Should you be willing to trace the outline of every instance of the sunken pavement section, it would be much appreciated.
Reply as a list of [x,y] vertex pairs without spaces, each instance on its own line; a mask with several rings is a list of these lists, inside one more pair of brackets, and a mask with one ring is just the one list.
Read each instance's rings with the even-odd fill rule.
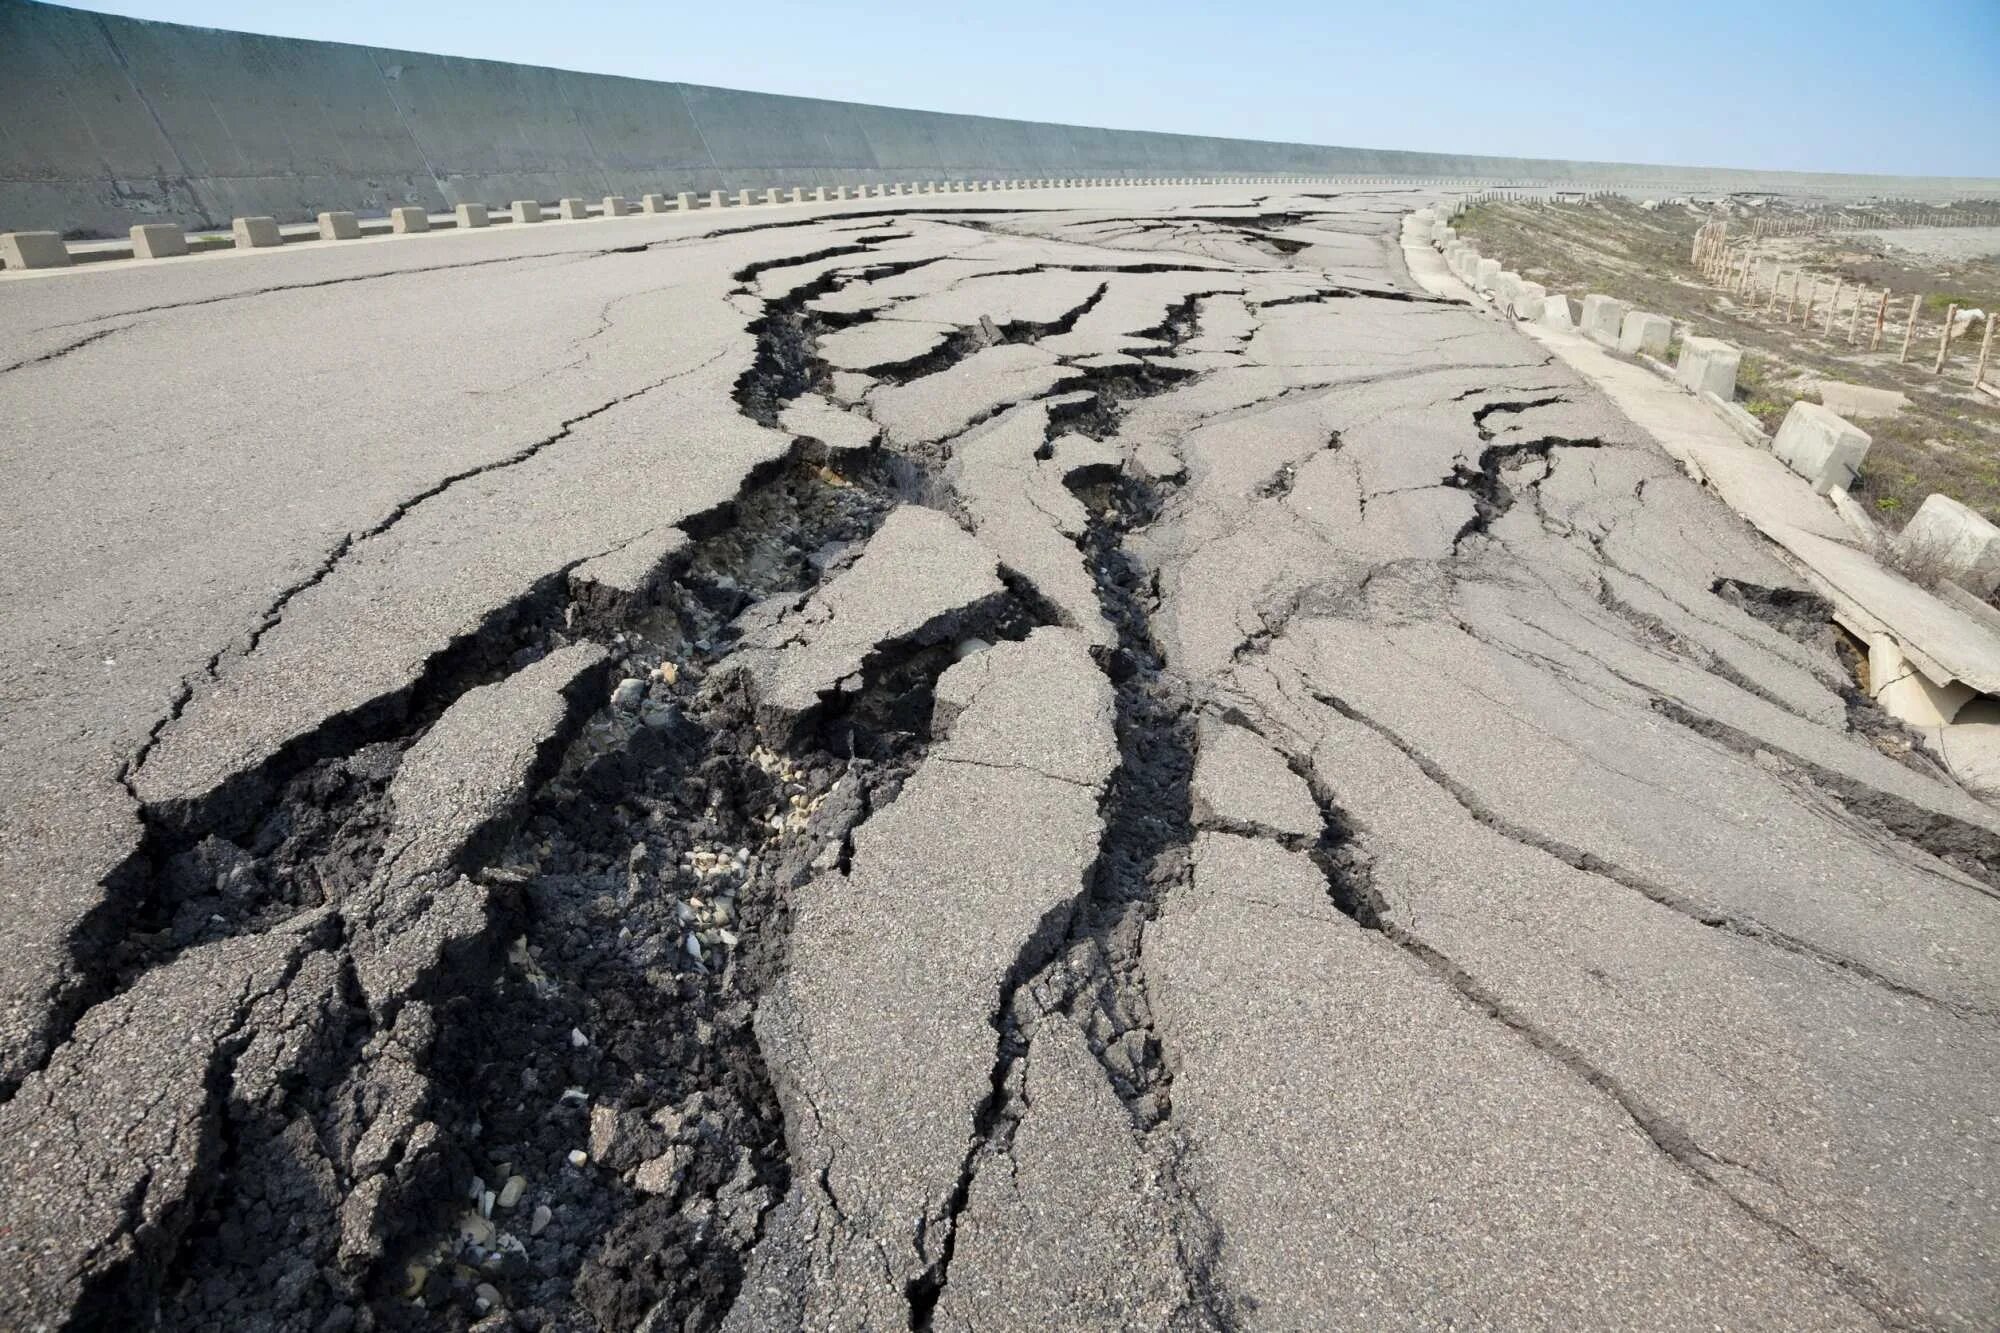
[[1490,315],[1417,293],[1392,244],[1413,195],[1238,190],[1075,198],[1061,210],[849,210],[721,230],[650,221],[83,274],[10,285],[0,356],[2,530],[0,1324],[16,1328],[1229,1329],[1504,1327],[1987,1328],[1999,1304],[2000,814],[1897,755],[1787,568],[1599,396]]

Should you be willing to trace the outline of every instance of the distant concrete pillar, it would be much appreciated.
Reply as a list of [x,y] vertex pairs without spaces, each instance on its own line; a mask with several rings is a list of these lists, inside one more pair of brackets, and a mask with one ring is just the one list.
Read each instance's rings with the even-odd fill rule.
[[184,231],[179,225],[167,223],[133,225],[130,234],[134,257],[140,259],[155,259],[186,255],[188,248]]
[[484,203],[461,203],[454,208],[455,226],[460,229],[484,228],[489,225],[489,211]]
[[589,216],[587,203],[580,197],[565,197],[559,200],[559,214],[565,220],[583,220]]
[[824,202],[828,201],[830,197],[837,197],[837,192],[832,196],[830,196],[828,187],[822,186],[814,189],[812,197],[812,202]]
[[421,233],[429,230],[429,219],[427,211],[420,207],[397,207],[390,210],[390,216],[392,231],[398,233]]
[[626,199],[621,196],[611,195],[603,197],[602,204],[602,215],[606,217],[620,217],[629,212],[630,208]]
[[268,216],[249,216],[232,219],[232,233],[235,245],[238,249],[275,247],[282,244],[282,236],[274,219]]
[[789,202],[796,204],[806,202],[806,193],[804,189],[799,187],[792,187],[789,192]]
[[738,206],[747,207],[754,205],[753,191],[749,189],[740,189],[737,193],[736,202]]
[[696,206],[695,195],[691,192],[677,192],[676,197],[676,202],[675,206],[677,210],[684,213],[693,211]]
[[641,212],[647,214],[656,214],[668,211],[668,205],[664,194],[656,193],[647,193],[642,195],[640,207]]
[[726,203],[725,191],[719,190],[712,190],[708,196],[708,207],[712,209],[722,209]]
[[776,188],[766,188],[763,193],[763,203],[767,205],[777,205],[781,200],[781,191]]
[[361,235],[356,215],[350,211],[328,211],[317,214],[318,231],[321,239],[330,241],[356,239]]
[[532,200],[514,200],[511,206],[511,213],[515,223],[535,223],[540,221],[542,217],[539,202]]

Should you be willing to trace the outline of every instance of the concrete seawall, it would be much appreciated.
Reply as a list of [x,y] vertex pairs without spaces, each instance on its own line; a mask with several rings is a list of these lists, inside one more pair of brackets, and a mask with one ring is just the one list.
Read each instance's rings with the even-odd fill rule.
[[134,223],[161,221],[216,228],[243,214],[298,221],[330,209],[376,212],[407,204],[442,213],[461,203],[868,183],[907,179],[1085,175],[1106,177],[1238,173],[1350,174],[1524,181],[1662,190],[1770,189],[1842,197],[1887,193],[1920,197],[2000,195],[2000,182],[1701,169],[1416,153],[1125,131],[889,108],[148,22],[17,0],[0,0],[0,229],[56,229],[74,238],[120,233]]

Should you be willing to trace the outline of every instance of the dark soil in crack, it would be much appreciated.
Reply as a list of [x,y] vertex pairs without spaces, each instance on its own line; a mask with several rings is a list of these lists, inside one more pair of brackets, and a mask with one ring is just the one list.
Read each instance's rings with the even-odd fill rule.
[[[1190,788],[1195,749],[1195,718],[1185,686],[1171,670],[1152,634],[1151,619],[1160,599],[1153,575],[1128,549],[1126,538],[1158,519],[1168,494],[1153,483],[1092,470],[1070,479],[1090,515],[1082,545],[1104,614],[1116,631],[1117,643],[1097,656],[1114,689],[1115,729],[1121,757],[1101,804],[1104,830],[1095,862],[1060,939],[1017,960],[995,1011],[999,1036],[990,1094],[975,1116],[974,1139],[947,1214],[951,1224],[937,1262],[909,1286],[911,1330],[927,1330],[949,1278],[959,1218],[980,1169],[1000,1169],[1027,1107],[1020,1094],[1025,1058],[1039,1017],[1060,1012],[1079,1025],[1108,1082],[1132,1116],[1135,1131],[1152,1139],[1177,1208],[1176,1224],[1187,1297],[1177,1320],[1198,1327],[1234,1327],[1233,1307],[1216,1273],[1220,1236],[1178,1180],[1178,1141],[1165,1129],[1171,1110],[1171,1072],[1158,1040],[1141,970],[1140,935],[1173,888],[1188,881],[1194,829]],[[1094,372],[1057,392],[1090,391],[1050,409],[1048,439],[1073,432],[1104,441],[1117,433],[1125,401],[1164,391],[1189,377],[1189,371],[1150,363],[1140,367]],[[1195,335],[1196,296],[1171,309],[1159,332],[1176,346]]]

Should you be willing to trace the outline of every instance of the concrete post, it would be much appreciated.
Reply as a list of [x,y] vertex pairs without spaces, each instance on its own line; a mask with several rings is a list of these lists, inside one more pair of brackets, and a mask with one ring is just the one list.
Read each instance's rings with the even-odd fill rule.
[[581,197],[565,197],[559,200],[559,214],[563,220],[584,220],[589,216],[587,204]]
[[1613,347],[1618,346],[1625,318],[1631,311],[1628,304],[1604,294],[1593,293],[1586,295],[1583,301],[1581,325],[1585,334],[1601,344]]
[[420,207],[398,207],[390,209],[391,231],[402,234],[428,232],[429,228],[429,219],[427,211]]
[[454,210],[455,225],[459,229],[483,228],[489,225],[488,207],[482,203],[463,203],[456,206]]
[[630,210],[626,199],[621,196],[612,195],[603,197],[602,204],[602,215],[607,218],[624,216]]
[[0,233],[0,259],[8,269],[39,269],[71,266],[72,260],[60,234],[54,231],[21,231]]
[[1816,494],[1824,495],[1836,487],[1850,487],[1872,444],[1871,436],[1820,404],[1797,401],[1792,406],[1772,441],[1772,452],[1779,460],[1811,483]]
[[777,188],[767,188],[763,193],[763,203],[767,205],[778,205],[781,201],[781,191]]
[[668,211],[668,207],[665,196],[659,193],[647,193],[642,195],[640,207],[642,212],[646,214],[656,214]]
[[539,202],[534,200],[514,200],[511,206],[512,218],[517,223],[535,223],[540,221],[542,217]]
[[282,244],[282,236],[274,219],[268,216],[235,217],[232,221],[232,234],[237,249],[276,247]]
[[830,197],[828,187],[821,186],[815,188],[812,198],[814,202],[826,202]]
[[1664,356],[1672,337],[1672,321],[1665,316],[1641,311],[1632,311],[1624,316],[1617,344],[1619,350],[1627,354],[1645,354],[1656,358]]
[[155,224],[139,224],[131,227],[130,234],[134,257],[138,259],[157,259],[188,254],[188,247],[183,229],[175,224],[159,223]]
[[754,205],[753,191],[749,189],[740,189],[737,193],[736,204],[740,207],[749,207]]
[[684,213],[693,211],[697,205],[693,192],[679,192],[676,196],[676,209]]
[[796,204],[803,203],[806,199],[805,192],[802,188],[794,187],[789,192],[789,202]]
[[356,215],[350,211],[329,211],[320,213],[316,217],[320,239],[330,241],[357,239],[360,232]]
[[720,210],[726,206],[725,192],[721,190],[712,190],[708,196],[708,208]]

